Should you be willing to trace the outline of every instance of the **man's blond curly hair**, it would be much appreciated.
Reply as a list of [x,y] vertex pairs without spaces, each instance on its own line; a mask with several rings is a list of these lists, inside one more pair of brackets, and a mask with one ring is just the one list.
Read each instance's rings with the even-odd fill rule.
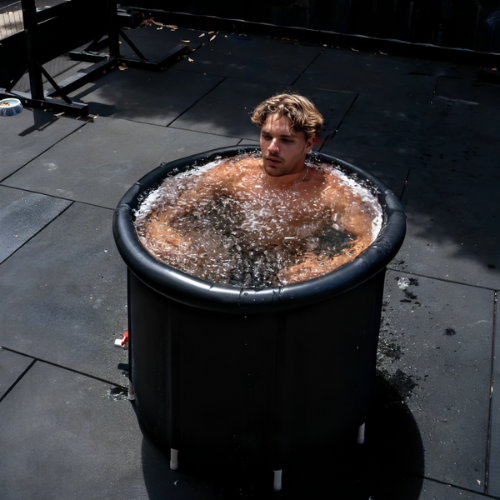
[[251,121],[261,128],[266,121],[269,115],[277,114],[278,119],[284,116],[289,118],[292,125],[292,129],[296,132],[304,132],[306,139],[317,136],[321,130],[323,123],[323,118],[313,103],[308,99],[296,93],[284,94],[279,94],[265,100],[255,108]]

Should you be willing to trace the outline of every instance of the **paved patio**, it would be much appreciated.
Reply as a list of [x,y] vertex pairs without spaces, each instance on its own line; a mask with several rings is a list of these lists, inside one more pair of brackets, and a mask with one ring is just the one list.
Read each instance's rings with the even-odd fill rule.
[[[182,40],[208,43],[161,73],[114,69],[72,95],[89,104],[92,116],[82,120],[28,109],[14,118],[0,118],[0,494],[1,500],[62,499],[161,499],[306,498],[440,500],[500,498],[500,390],[493,387],[500,374],[496,291],[500,290],[500,142],[499,137],[500,85],[483,83],[496,80],[492,68],[479,68],[220,32],[215,35],[183,28],[173,31],[152,27],[131,33],[143,52],[160,50]],[[344,441],[336,449],[298,457],[283,473],[283,492],[273,493],[271,472],[252,465],[233,464],[225,457],[181,456],[181,467],[175,473],[138,425],[133,404],[125,399],[127,352],[113,346],[115,338],[127,329],[126,269],[115,248],[111,230],[112,212],[123,194],[137,180],[160,163],[218,147],[257,142],[258,130],[250,123],[249,114],[262,99],[284,89],[295,89],[314,99],[327,121],[317,149],[348,160],[376,174],[402,198],[408,221],[407,239],[387,273],[380,343],[377,389],[363,447]],[[69,64],[58,80],[85,68],[85,64]]]

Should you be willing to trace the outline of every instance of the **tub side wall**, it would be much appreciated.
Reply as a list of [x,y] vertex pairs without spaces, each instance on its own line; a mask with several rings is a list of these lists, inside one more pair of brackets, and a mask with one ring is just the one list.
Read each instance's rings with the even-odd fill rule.
[[284,368],[283,402],[281,408],[282,413],[278,449],[284,453],[283,458],[295,450],[328,447],[340,436],[354,430],[365,421],[375,378],[376,354],[380,321],[380,312],[385,272],[382,271],[361,285],[333,299],[321,302],[307,308],[307,313],[303,314],[301,310],[292,311],[286,317],[286,362]]
[[130,295],[133,381],[136,390],[138,415],[148,431],[161,441],[179,450],[218,452],[237,459],[259,456],[274,469],[281,469],[293,451],[314,449],[332,445],[338,437],[356,428],[365,420],[374,378],[384,272],[380,272],[371,279],[354,289],[333,299],[283,313],[247,315],[217,313],[180,304],[154,291],[130,273]]
[[178,390],[172,380],[173,364],[178,357],[175,352],[175,337],[172,339],[170,304],[159,294],[146,285],[129,271],[128,275],[129,289],[129,297],[128,306],[130,314],[129,327],[130,342],[131,374],[136,396],[136,407],[139,419],[149,433],[174,447],[177,443],[171,431],[173,421],[176,416],[173,408],[178,398]]

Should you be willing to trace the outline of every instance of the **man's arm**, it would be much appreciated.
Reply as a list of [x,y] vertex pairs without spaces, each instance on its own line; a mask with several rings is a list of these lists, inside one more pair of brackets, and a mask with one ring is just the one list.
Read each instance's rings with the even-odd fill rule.
[[358,193],[353,192],[351,188],[340,181],[331,174],[327,188],[322,192],[322,203],[326,206],[330,207],[332,214],[332,219],[339,229],[350,233],[354,235],[359,239],[364,239],[369,238],[371,243],[372,235],[372,221],[374,215],[367,204],[362,199]]
[[189,256],[189,249],[193,241],[191,236],[179,230],[175,223],[182,217],[214,199],[217,194],[227,192],[229,184],[226,174],[227,164],[222,163],[199,175],[193,182],[186,181],[185,188],[176,199],[174,204],[162,210],[153,210],[146,218],[139,231],[141,238],[150,250],[156,253],[177,255],[183,253]]
[[350,233],[354,238],[352,243],[345,242],[341,245],[337,245],[337,253],[329,252],[328,256],[319,249],[307,252],[303,257],[300,263],[282,270],[278,275],[284,284],[289,284],[307,280],[323,275],[334,270],[355,258],[372,243],[372,220],[374,215],[358,194],[354,193],[351,189],[335,178],[329,179],[328,186],[321,194],[322,204],[330,209],[332,220],[332,225],[334,229],[344,233]]

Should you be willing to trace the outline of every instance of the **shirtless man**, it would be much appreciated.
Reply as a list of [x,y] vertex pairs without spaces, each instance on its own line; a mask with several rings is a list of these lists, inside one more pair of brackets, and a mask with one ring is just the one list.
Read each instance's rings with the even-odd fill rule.
[[[219,254],[220,259],[229,263],[230,255],[224,255],[224,244],[210,250],[210,243],[198,249],[195,234],[190,233],[189,227],[196,223],[196,215],[207,209],[212,200],[219,200],[219,206],[238,200],[228,208],[229,217],[237,220],[236,228],[231,234],[236,234],[254,251],[267,253],[269,248],[281,248],[295,240],[307,240],[299,257],[292,261],[288,260],[278,273],[279,284],[294,283],[322,275],[351,260],[369,246],[372,240],[372,215],[368,206],[334,173],[329,170],[305,165],[305,158],[316,142],[323,123],[322,116],[310,101],[298,94],[282,94],[267,99],[255,109],[252,121],[261,128],[260,141],[262,157],[246,157],[222,162],[199,176],[198,181],[182,192],[175,204],[166,210],[153,212],[144,225],[143,241],[154,241],[156,246],[152,250],[155,255],[168,255],[184,261],[186,271],[196,275],[206,263],[200,264],[199,254],[210,255],[211,250]],[[318,232],[325,227],[325,219],[332,231],[342,235],[343,243],[326,258],[325,252],[320,251]]]

